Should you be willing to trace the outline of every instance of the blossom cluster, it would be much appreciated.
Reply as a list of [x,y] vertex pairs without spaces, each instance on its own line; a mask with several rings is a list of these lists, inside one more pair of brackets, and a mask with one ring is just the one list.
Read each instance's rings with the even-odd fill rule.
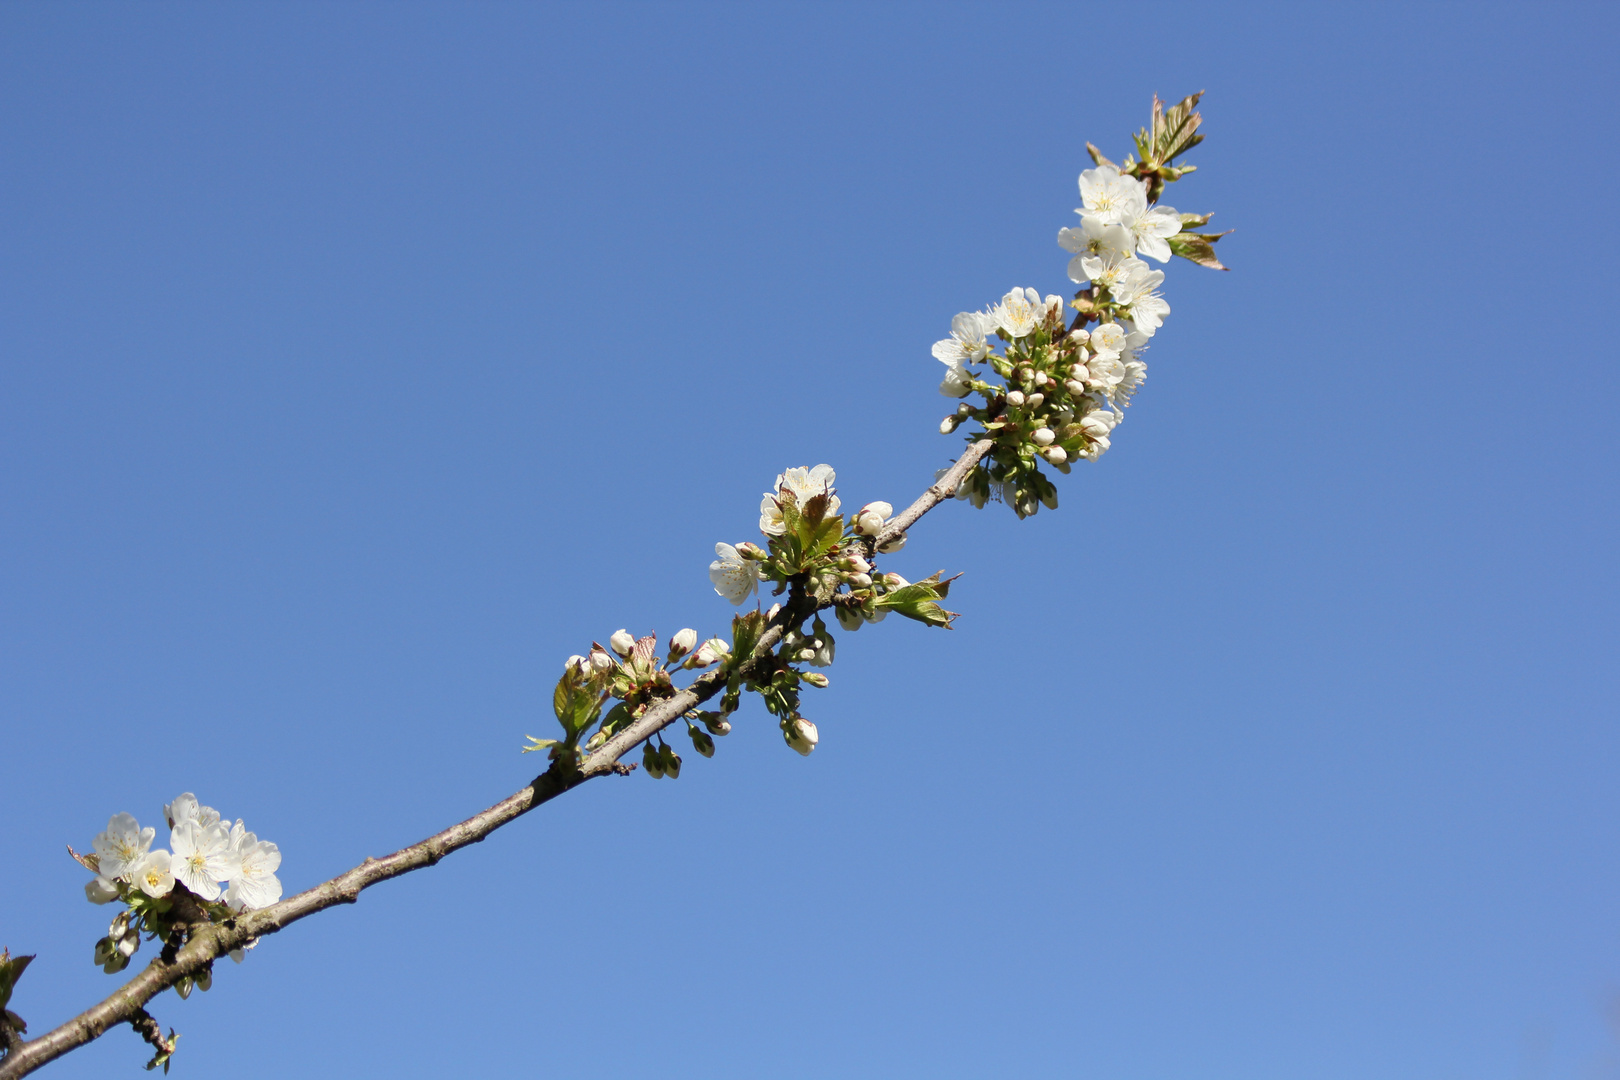
[[[157,832],[124,811],[111,816],[106,830],[93,837],[93,854],[75,857],[96,875],[84,886],[87,899],[99,905],[119,899],[130,907],[113,919],[108,936],[97,944],[95,961],[111,974],[123,969],[138,946],[141,932],[166,938],[177,920],[196,918],[214,919],[276,903],[282,895],[282,885],[276,874],[281,862],[280,848],[248,831],[240,818],[232,825],[188,791],[162,808],[169,831],[169,848],[153,848]],[[240,962],[240,949],[231,955]]]
[[1156,201],[1165,184],[1194,170],[1169,164],[1175,156],[1199,142],[1195,95],[1167,111],[1155,100],[1152,128],[1136,136],[1142,159],[1116,166],[1091,147],[1096,166],[1079,174],[1080,226],[1059,229],[1058,244],[1070,253],[1069,278],[1083,286],[1071,301],[1016,287],[982,311],[960,313],[952,320],[950,336],[935,343],[932,353],[946,368],[939,392],[954,399],[979,394],[983,404],[963,403],[939,425],[948,435],[970,419],[979,423],[968,439],[993,438],[995,448],[959,485],[956,496],[982,506],[989,500],[1005,502],[1023,517],[1057,505],[1056,490],[1039,468],[1043,462],[1064,473],[1078,457],[1094,461],[1111,446],[1113,433],[1148,374],[1143,354],[1171,311],[1160,290],[1165,274],[1145,260],[1168,261],[1173,254],[1220,269],[1211,246],[1220,237],[1187,232],[1188,226],[1206,223],[1210,215],[1182,214]]
[[84,887],[88,899],[99,905],[128,895],[133,888],[154,899],[166,895],[178,884],[203,901],[222,901],[234,911],[265,907],[280,899],[283,888],[275,873],[282,861],[278,846],[247,831],[241,819],[230,825],[211,807],[200,805],[193,793],[184,793],[162,809],[170,831],[170,850],[152,848],[156,829],[142,828],[131,814],[120,812],[110,818],[107,829],[93,838],[97,876]]

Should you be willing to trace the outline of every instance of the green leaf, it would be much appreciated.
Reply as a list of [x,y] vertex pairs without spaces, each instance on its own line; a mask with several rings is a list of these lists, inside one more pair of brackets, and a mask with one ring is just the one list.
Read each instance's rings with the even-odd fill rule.
[[1166,165],[1177,156],[1201,142],[1204,136],[1196,133],[1201,123],[1201,114],[1193,111],[1202,96],[1202,90],[1184,99],[1167,111],[1155,94],[1153,103],[1151,143],[1154,165]]
[[745,662],[751,655],[763,631],[765,620],[763,613],[756,611],[734,616],[732,655],[738,664]]
[[1117,169],[1119,167],[1103,155],[1098,148],[1089,142],[1086,142],[1086,148],[1095,165],[1113,167]]
[[0,1009],[4,1009],[9,1002],[16,983],[35,957],[31,955],[12,957],[7,949],[0,952]]
[[1223,271],[1228,269],[1218,260],[1212,245],[1227,233],[1215,234],[1181,233],[1167,239],[1173,254],[1190,260],[1202,266]]
[[945,597],[954,578],[942,581],[938,572],[928,578],[891,591],[875,600],[874,608],[890,610],[927,625],[949,628],[957,613],[946,611],[936,602]]
[[548,749],[553,747],[562,745],[561,741],[552,739],[541,739],[531,736],[524,736],[532,745],[527,746],[522,748],[522,752],[525,753]]

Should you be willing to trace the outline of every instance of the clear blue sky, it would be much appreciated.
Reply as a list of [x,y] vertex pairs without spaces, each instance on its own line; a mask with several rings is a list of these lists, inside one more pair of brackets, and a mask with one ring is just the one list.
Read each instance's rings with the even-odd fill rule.
[[[1062,509],[1026,522],[953,504],[927,520],[891,569],[962,571],[950,634],[895,621],[842,638],[830,688],[807,702],[823,746],[800,760],[757,705],[677,782],[599,781],[445,862],[277,936],[191,1001],[160,997],[153,1012],[181,1032],[178,1076],[1069,1077],[1103,1080],[1585,1080],[1620,1076],[1620,733],[1616,727],[1615,181],[1618,20],[1611,5],[700,6],[7,4],[0,29],[0,944],[40,955],[12,1005],[42,1031],[115,988],[89,958],[109,912],[86,905],[63,843],[83,847],[118,809],[148,821],[185,789],[280,844],[293,891],[482,809],[533,776],[521,737],[549,733],[549,689],[565,657],[618,628],[719,631],[730,613],[705,576],[714,541],[751,537],[759,494],[783,466],[832,462],[846,503],[910,500],[951,453],[929,348],[952,316],[1022,284],[1060,292],[1085,140],[1122,155],[1151,98],[1205,89],[1206,142],[1173,204],[1217,213],[1230,275],[1173,264],[1150,379],[1106,458],[1062,480]],[[61,1078],[136,1074],[145,1050],[126,1028],[51,1068]]]

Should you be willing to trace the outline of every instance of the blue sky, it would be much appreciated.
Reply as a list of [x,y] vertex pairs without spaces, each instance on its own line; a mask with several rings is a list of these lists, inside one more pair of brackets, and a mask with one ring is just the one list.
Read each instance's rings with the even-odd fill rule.
[[[1616,727],[1614,364],[1616,15],[1605,5],[813,5],[13,5],[0,9],[0,763],[0,944],[39,955],[12,1006],[41,1031],[114,989],[89,956],[106,924],[61,845],[84,846],[118,809],[152,822],[185,789],[279,843],[292,891],[463,818],[528,782],[522,736],[549,733],[548,693],[564,658],[617,629],[720,631],[731,611],[705,577],[713,542],[751,537],[759,494],[785,465],[833,463],[846,504],[910,500],[953,453],[929,348],[954,315],[1023,285],[1060,292],[1085,140],[1122,155],[1151,98],[1205,89],[1206,142],[1168,202],[1217,213],[1229,275],[1174,264],[1150,379],[1105,458],[1062,479],[1056,514],[943,507],[888,565],[907,576],[960,571],[951,633],[891,622],[842,638],[830,688],[807,700],[823,745],[800,760],[757,705],[677,782],[599,781],[439,865],[280,934],[189,1002],[160,997],[153,1014],[185,1035],[174,1066],[186,1076],[1073,1077],[1118,1080],[1527,1080],[1620,1077],[1620,733]],[[62,1078],[137,1069],[144,1049],[123,1029],[50,1068]]]

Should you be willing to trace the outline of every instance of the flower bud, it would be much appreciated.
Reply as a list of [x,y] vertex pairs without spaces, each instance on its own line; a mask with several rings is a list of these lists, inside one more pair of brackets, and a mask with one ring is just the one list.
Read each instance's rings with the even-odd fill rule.
[[1089,335],[1087,331],[1083,329],[1076,329],[1071,331],[1068,335],[1069,340],[1078,343],[1086,343],[1089,339]]
[[857,512],[855,525],[857,531],[864,535],[874,536],[881,532],[883,526],[893,514],[893,506],[887,502],[875,501],[865,505]]
[[1082,396],[1086,393],[1087,388],[1083,382],[1071,379],[1065,383],[1065,388],[1073,395],[1077,396]]
[[599,673],[604,673],[612,669],[615,665],[611,657],[598,646],[594,646],[589,658],[592,667]]
[[746,541],[737,545],[736,549],[740,557],[748,561],[765,561],[769,557],[767,552],[754,543]]
[[194,976],[194,980],[198,989],[203,992],[207,992],[211,989],[212,981],[211,966],[205,968]]
[[189,999],[193,986],[193,980],[190,976],[182,978],[176,982],[174,988],[179,997],[183,1000]]
[[961,402],[957,407],[956,414],[961,417],[966,417],[972,412],[972,407],[965,402]]
[[644,771],[653,779],[662,778],[664,771],[660,755],[650,741],[643,744],[643,754],[642,763]]
[[1052,465],[1061,465],[1066,463],[1068,459],[1067,453],[1062,446],[1050,446],[1043,451],[1043,455]]
[[852,575],[846,579],[853,588],[869,588],[872,584],[872,579],[868,573],[859,573]]
[[817,653],[816,649],[812,647],[807,647],[798,650],[797,655],[798,659],[806,661],[812,660],[816,657]]
[[939,424],[939,433],[946,435],[953,433],[963,420],[959,415],[953,414],[945,417]]
[[661,748],[661,762],[665,775],[672,779],[678,779],[680,775],[682,760],[672,747],[666,744]]
[[888,573],[883,576],[883,581],[887,589],[891,591],[904,587],[910,584],[908,580],[898,573]]
[[830,684],[827,676],[814,672],[801,673],[801,680],[819,688],[825,688]]
[[801,717],[795,717],[790,721],[784,721],[782,725],[785,740],[790,747],[803,756],[808,756],[815,748],[819,740],[819,736],[816,726],[811,722]]
[[1035,376],[1033,368],[1026,366],[1019,369],[1018,374],[1019,381],[1026,385],[1032,384]]
[[1025,396],[1021,391],[1015,390],[1011,390],[1007,395],[1006,399],[1009,406],[1020,407],[1025,404]]
[[712,758],[715,752],[715,745],[711,736],[688,722],[688,732],[695,750],[702,756],[706,758]]
[[844,605],[839,605],[834,608],[837,621],[844,630],[851,632],[858,630],[865,622],[858,610]]
[[879,553],[886,554],[896,552],[900,550],[905,546],[906,540],[906,534],[900,533],[892,539],[880,545],[877,549]]
[[867,573],[871,568],[870,564],[859,554],[850,554],[840,560],[839,565],[844,570],[857,574]]
[[611,636],[609,644],[613,651],[621,657],[629,656],[635,644],[635,639],[626,629],[620,629]]
[[1038,408],[1045,400],[1044,394],[1037,392],[1028,396],[1027,403],[1030,408]]
[[774,620],[781,610],[783,606],[779,603],[775,603],[766,613],[766,617],[767,621]]
[[668,657],[670,662],[674,662],[687,654],[697,645],[697,634],[695,630],[690,628],[684,628],[675,634],[671,640]]
[[1032,433],[1031,438],[1036,445],[1044,447],[1049,446],[1055,441],[1055,433],[1047,427],[1042,427],[1037,429]]
[[699,716],[708,732],[712,735],[722,737],[730,733],[731,725],[723,714],[711,712],[701,712]]
[[98,875],[85,885],[86,898],[92,903],[99,905],[105,904],[119,897],[119,890],[113,882]]
[[730,656],[731,650],[729,643],[720,637],[715,637],[708,640],[705,644],[718,658],[723,659]]

